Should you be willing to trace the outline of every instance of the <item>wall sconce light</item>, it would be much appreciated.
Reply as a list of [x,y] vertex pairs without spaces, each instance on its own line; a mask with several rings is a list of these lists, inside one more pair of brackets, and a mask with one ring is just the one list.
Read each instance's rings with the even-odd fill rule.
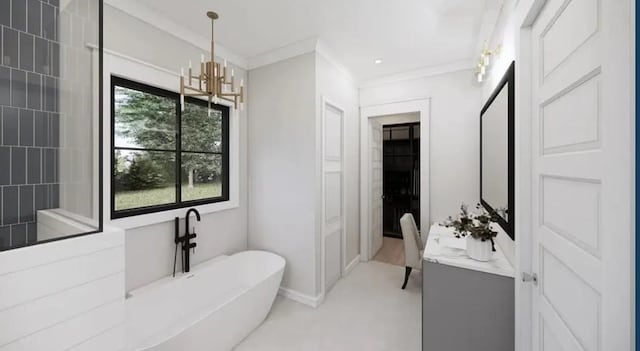
[[478,83],[483,83],[484,77],[487,73],[487,68],[489,68],[492,60],[491,57],[499,54],[501,46],[499,45],[493,50],[490,49],[487,41],[485,41],[484,46],[479,58],[478,62],[476,66],[476,72],[475,72]]

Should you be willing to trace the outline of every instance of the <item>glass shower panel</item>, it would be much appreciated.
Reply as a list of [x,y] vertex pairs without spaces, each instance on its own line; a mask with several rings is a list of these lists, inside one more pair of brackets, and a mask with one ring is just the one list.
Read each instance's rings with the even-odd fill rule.
[[101,50],[100,45],[102,0],[0,0],[0,153],[0,251],[101,230],[100,157],[100,82]]

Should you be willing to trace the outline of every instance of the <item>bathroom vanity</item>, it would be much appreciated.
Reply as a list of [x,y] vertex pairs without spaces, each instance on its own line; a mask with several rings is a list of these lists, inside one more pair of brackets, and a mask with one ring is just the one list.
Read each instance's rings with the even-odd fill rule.
[[435,224],[430,229],[423,256],[423,351],[434,351],[487,350],[498,351],[513,351],[515,346],[514,341],[515,322],[514,299],[514,269],[497,244],[491,260],[487,262],[476,261],[467,256],[465,248],[466,240],[454,238],[452,229]]

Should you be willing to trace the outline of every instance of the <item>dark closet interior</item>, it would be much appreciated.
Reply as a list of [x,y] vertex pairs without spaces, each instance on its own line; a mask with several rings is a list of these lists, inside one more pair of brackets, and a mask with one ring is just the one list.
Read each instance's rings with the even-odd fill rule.
[[387,125],[383,126],[383,152],[384,156],[383,171],[383,232],[385,236],[402,238],[400,219],[404,213],[412,213],[419,228],[420,210],[420,123],[414,123],[403,124]]

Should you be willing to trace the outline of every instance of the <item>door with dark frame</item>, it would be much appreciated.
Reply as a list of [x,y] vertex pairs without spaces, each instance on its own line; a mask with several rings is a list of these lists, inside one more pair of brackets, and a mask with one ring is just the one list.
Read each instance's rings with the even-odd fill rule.
[[385,237],[403,238],[400,227],[400,218],[405,213],[412,213],[419,229],[420,225],[420,123],[407,123],[403,124],[385,125],[383,129],[383,192],[384,196],[383,207],[383,231]]

